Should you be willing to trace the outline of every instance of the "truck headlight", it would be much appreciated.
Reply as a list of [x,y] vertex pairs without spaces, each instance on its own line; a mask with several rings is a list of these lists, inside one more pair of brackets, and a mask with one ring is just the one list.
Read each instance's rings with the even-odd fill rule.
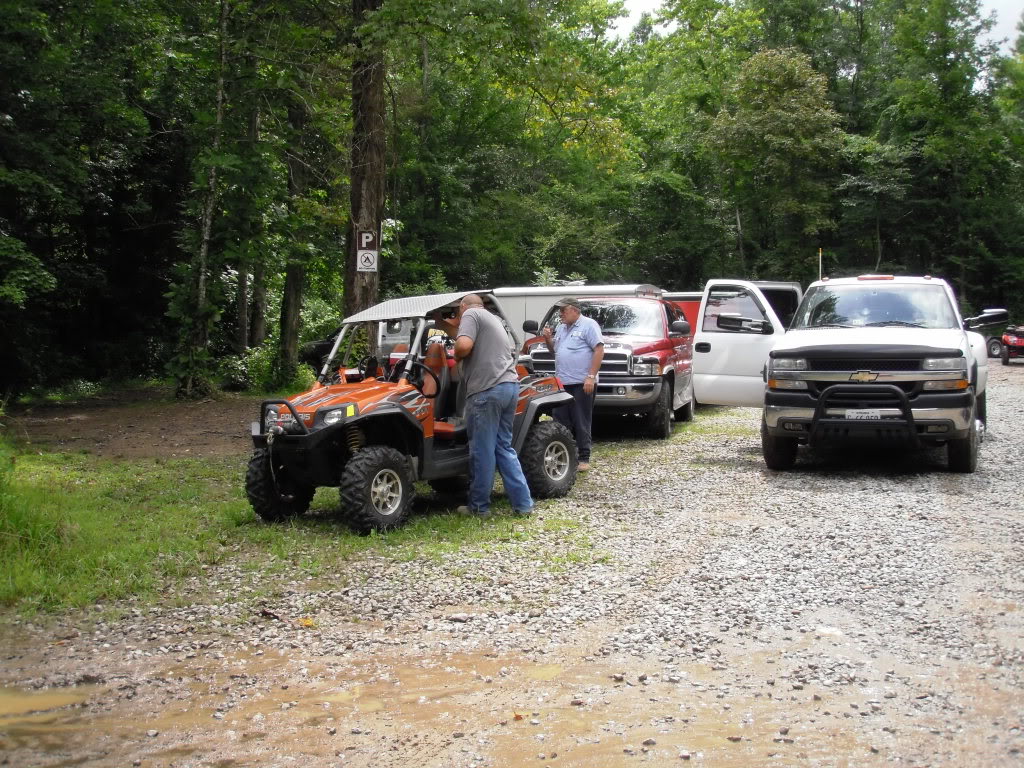
[[807,382],[803,380],[785,379],[777,379],[771,378],[767,381],[770,389],[791,390],[808,390]]
[[808,370],[808,363],[806,359],[800,358],[771,358],[769,365],[769,376],[774,372],[791,371],[804,371]]
[[970,384],[966,378],[959,378],[952,380],[933,380],[925,381],[923,385],[923,390],[966,390]]
[[962,371],[966,372],[967,368],[965,357],[948,357],[946,358],[927,358],[922,361],[922,370],[927,371]]
[[657,359],[651,358],[642,359],[638,358],[633,358],[632,371],[633,375],[642,376],[659,376],[661,373],[661,364]]

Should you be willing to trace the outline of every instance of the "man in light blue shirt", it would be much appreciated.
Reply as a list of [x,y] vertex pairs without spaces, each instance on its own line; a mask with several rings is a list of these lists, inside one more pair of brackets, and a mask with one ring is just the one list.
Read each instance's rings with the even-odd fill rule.
[[573,402],[555,409],[554,417],[573,431],[578,447],[579,471],[589,471],[592,444],[591,431],[593,410],[598,372],[604,355],[603,339],[599,325],[593,319],[582,315],[580,301],[575,298],[567,297],[556,303],[560,311],[560,322],[554,333],[549,326],[544,328],[543,335],[547,344],[555,355],[556,373],[565,388],[573,397]]

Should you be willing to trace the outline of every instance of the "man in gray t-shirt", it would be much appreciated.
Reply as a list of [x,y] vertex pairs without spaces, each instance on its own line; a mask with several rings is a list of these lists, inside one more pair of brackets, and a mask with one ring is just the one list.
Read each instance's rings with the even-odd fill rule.
[[[467,398],[503,382],[518,382],[515,353],[503,324],[481,305],[467,306],[461,315],[456,338],[456,359],[461,361],[461,375],[466,387]],[[458,337],[465,337],[473,342],[472,353],[460,358],[458,351]]]
[[484,308],[482,299],[477,294],[467,294],[460,303],[458,328],[449,323],[436,321],[437,325],[455,339],[455,358],[460,362],[462,379],[467,395],[465,413],[470,457],[470,484],[467,511],[482,517],[489,516],[490,497],[496,468],[501,473],[503,484],[514,512],[518,514],[530,514],[533,506],[531,494],[516,453],[511,444],[512,430],[519,391],[515,352],[504,326],[499,319]]

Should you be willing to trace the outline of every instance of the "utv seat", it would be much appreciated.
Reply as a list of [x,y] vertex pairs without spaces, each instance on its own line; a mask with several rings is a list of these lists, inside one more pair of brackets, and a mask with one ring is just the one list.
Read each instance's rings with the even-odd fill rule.
[[445,415],[448,397],[451,386],[451,377],[445,347],[442,343],[434,343],[428,345],[423,361],[424,365],[437,377],[437,382],[429,375],[424,373],[421,392],[426,396],[433,398],[433,409],[436,419]]
[[445,420],[435,420],[434,427],[434,435],[436,439],[452,441],[465,439],[466,431],[464,415],[465,411],[466,393],[464,380],[460,380],[452,383],[455,388],[454,398],[455,402],[454,413]]

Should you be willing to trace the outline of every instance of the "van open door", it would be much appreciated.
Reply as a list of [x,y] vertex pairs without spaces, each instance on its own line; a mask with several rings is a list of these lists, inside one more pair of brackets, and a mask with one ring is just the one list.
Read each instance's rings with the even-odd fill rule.
[[774,292],[770,301],[757,282],[724,279],[708,280],[702,297],[694,339],[693,363],[695,396],[698,403],[755,407],[763,407],[765,386],[763,372],[769,353],[785,332],[785,325],[775,307],[792,305],[794,311],[801,297],[799,284],[764,283],[764,289]]

